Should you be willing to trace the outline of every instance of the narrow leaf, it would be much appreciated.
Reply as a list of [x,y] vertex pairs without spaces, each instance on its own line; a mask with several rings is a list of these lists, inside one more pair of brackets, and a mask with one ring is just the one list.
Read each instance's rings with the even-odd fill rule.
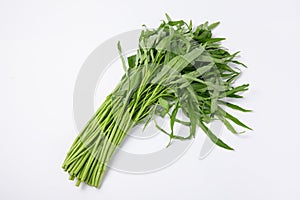
[[200,129],[201,128],[211,140],[214,143],[219,146],[228,150],[234,150],[233,148],[229,146],[220,139],[213,134],[208,127],[207,128],[201,120],[199,122]]
[[252,112],[252,110],[245,109],[237,105],[227,102],[223,101],[218,101],[221,103],[232,109],[237,110],[243,112]]

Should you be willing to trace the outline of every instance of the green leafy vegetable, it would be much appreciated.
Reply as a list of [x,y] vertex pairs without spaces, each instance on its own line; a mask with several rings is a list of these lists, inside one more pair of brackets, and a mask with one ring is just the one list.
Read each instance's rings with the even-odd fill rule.
[[[224,110],[226,106],[237,111],[246,112],[251,111],[229,102],[230,98],[242,98],[241,92],[248,91],[249,84],[235,86],[234,82],[240,74],[239,66],[246,66],[235,59],[239,52],[232,54],[219,43],[226,39],[213,37],[212,30],[218,26],[219,22],[211,24],[205,23],[193,28],[192,22],[187,23],[182,20],[174,21],[166,14],[167,21],[163,21],[157,29],[143,29],[139,38],[139,47],[136,54],[125,59],[122,54],[122,49],[119,42],[117,46],[125,73],[118,85],[106,99],[77,137],[70,149],[63,164],[63,169],[69,173],[71,181],[77,178],[77,186],[84,182],[92,186],[99,187],[107,166],[114,152],[132,128],[139,123],[144,123],[145,127],[153,118],[157,128],[170,137],[170,144],[173,139],[185,140],[195,137],[197,127],[200,127],[203,131],[216,145],[229,150],[234,150],[214,134],[208,127],[209,122],[218,119],[234,134],[238,133],[231,123],[250,130],[252,129]],[[165,117],[167,114],[170,118],[170,133],[159,126],[155,120],[155,116]],[[176,122],[188,127],[190,131],[189,135],[185,137],[176,134],[174,127]],[[185,122],[176,118],[180,109],[189,120]]]

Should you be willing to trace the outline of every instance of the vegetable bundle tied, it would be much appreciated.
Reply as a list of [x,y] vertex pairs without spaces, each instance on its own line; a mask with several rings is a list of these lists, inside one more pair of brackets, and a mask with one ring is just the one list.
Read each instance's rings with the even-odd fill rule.
[[[139,47],[136,53],[126,59],[122,56],[121,45],[118,45],[125,73],[120,82],[114,90],[106,99],[77,137],[70,149],[63,164],[63,169],[69,173],[71,180],[77,179],[77,186],[82,182],[92,186],[99,187],[107,166],[113,154],[131,129],[139,123],[144,123],[146,127],[149,122],[157,116],[163,117],[168,115],[170,119],[170,132],[166,131],[156,123],[156,127],[170,138],[170,145],[173,139],[184,140],[194,138],[196,131],[199,126],[207,136],[217,145],[226,149],[233,149],[214,135],[207,125],[210,121],[218,119],[234,134],[238,134],[232,123],[243,127],[247,129],[251,129],[226,111],[224,106],[244,112],[250,111],[225,101],[229,98],[243,98],[239,93],[248,90],[248,84],[233,87],[233,84],[240,74],[239,66],[245,65],[236,60],[237,53],[231,54],[219,43],[225,38],[217,38],[212,36],[212,31],[219,23],[210,24],[205,23],[193,28],[192,22],[188,23],[181,21],[172,21],[167,15],[167,21],[163,21],[157,29],[146,29],[142,31],[139,40]],[[188,136],[179,135],[174,133],[174,123],[179,123],[190,128],[190,132]],[[176,117],[180,108],[189,121],[181,121]]]

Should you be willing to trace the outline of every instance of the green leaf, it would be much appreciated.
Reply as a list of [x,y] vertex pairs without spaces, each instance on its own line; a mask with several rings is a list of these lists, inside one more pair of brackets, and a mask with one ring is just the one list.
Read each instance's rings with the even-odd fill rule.
[[208,26],[208,29],[211,30],[212,30],[217,27],[220,23],[221,22],[216,22]]
[[189,21],[188,30],[191,31],[193,27],[193,25],[192,20]]
[[135,67],[136,59],[136,55],[133,55],[127,58],[128,64],[130,68],[134,68]]
[[253,129],[249,127],[233,116],[227,112],[225,111],[220,107],[217,109],[221,110],[219,111],[222,112],[226,119],[227,118],[231,120],[231,121],[240,126],[250,130],[254,130]]
[[179,107],[179,102],[177,101],[175,105],[175,107],[172,112],[170,119],[170,122],[171,134],[170,138],[171,140],[174,134],[174,126],[176,117]]
[[212,38],[210,39],[206,42],[207,44],[216,43],[227,39],[225,38]]
[[243,123],[239,120],[228,113],[226,113],[225,117],[231,120],[232,121],[236,124],[247,129],[252,130],[254,130]]
[[169,107],[169,102],[166,100],[162,98],[158,98],[160,99],[158,101],[161,106],[167,110],[169,110],[170,106]]
[[230,131],[234,134],[238,134],[238,133],[230,123],[225,119],[222,120],[224,121],[222,121],[229,131]]
[[218,68],[223,70],[226,71],[232,72],[236,74],[238,74],[240,73],[236,71],[230,67],[226,64],[221,63],[217,63],[216,65]]
[[246,91],[248,90],[249,84],[243,84],[243,85],[236,87],[226,92],[225,91],[225,96],[229,96],[236,93]]
[[229,122],[230,121],[226,120],[226,118],[221,114],[223,113],[218,112],[217,115],[219,119],[220,120],[221,120],[228,130],[232,132],[234,134],[238,134],[238,133],[234,128]]
[[122,67],[123,65],[124,72],[127,72],[127,69],[126,65],[125,60],[122,54],[122,50],[121,45],[119,40],[117,44],[117,45],[120,57],[122,62]]
[[168,24],[172,26],[176,26],[177,25],[181,26],[185,24],[186,23],[182,20],[178,20],[180,21],[169,21]]
[[203,122],[200,119],[199,124],[200,128],[202,129],[211,140],[214,143],[219,146],[228,150],[234,150],[233,148],[229,146],[220,139],[213,134],[209,128],[205,126]]
[[239,74],[236,74],[234,75],[230,78],[225,81],[230,84],[232,83],[238,78]]
[[212,63],[209,64],[205,66],[201,67],[200,67],[194,71],[186,74],[186,76],[192,77],[196,77],[194,78],[204,75],[204,73],[205,73],[211,69],[213,69],[211,68],[215,65]]
[[225,97],[236,98],[243,98],[243,96],[234,94],[230,94]]
[[171,21],[171,18],[170,17],[166,12],[165,15],[168,21]]
[[197,120],[195,112],[197,111],[192,109],[194,108],[192,106],[190,102],[188,106],[188,107],[190,122],[190,135],[194,137],[195,137],[196,129]]
[[235,52],[234,54],[230,55],[227,61],[228,62],[232,62],[232,60],[241,52],[239,51]]
[[232,109],[237,110],[243,112],[252,112],[252,110],[245,109],[237,105],[227,102],[223,101],[218,101],[221,103]]
[[248,67],[244,64],[236,60],[232,60],[232,63],[238,64],[243,66],[243,67],[247,68]]

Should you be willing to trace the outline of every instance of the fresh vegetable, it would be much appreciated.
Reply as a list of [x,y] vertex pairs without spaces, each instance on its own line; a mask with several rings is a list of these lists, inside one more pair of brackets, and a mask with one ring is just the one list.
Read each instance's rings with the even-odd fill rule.
[[[250,111],[227,101],[231,98],[242,98],[241,93],[248,90],[248,84],[234,86],[234,82],[240,75],[239,66],[244,67],[246,66],[235,59],[239,52],[231,54],[219,43],[225,39],[212,36],[212,30],[218,26],[219,22],[211,24],[205,23],[193,28],[192,22],[187,23],[182,20],[174,21],[167,15],[167,21],[163,21],[157,29],[146,29],[141,32],[139,40],[139,47],[135,55],[125,58],[122,54],[121,44],[117,44],[125,73],[117,86],[87,123],[74,142],[69,151],[63,164],[63,169],[69,173],[71,180],[77,179],[77,187],[82,182],[92,186],[99,187],[108,163],[116,149],[134,126],[142,122],[146,125],[157,116],[165,117],[167,114],[170,118],[170,132],[165,131],[156,123],[156,127],[170,138],[170,143],[175,139],[183,140],[195,137],[197,127],[201,128],[206,135],[217,145],[228,150],[234,149],[215,136],[213,132],[207,126],[213,120],[221,120],[230,132],[235,134],[239,133],[232,124],[251,130],[250,128],[225,110],[225,106],[243,112]],[[174,128],[175,122],[189,127],[190,131],[189,135],[184,137],[175,133]],[[190,121],[182,121],[176,118],[180,109]]]

